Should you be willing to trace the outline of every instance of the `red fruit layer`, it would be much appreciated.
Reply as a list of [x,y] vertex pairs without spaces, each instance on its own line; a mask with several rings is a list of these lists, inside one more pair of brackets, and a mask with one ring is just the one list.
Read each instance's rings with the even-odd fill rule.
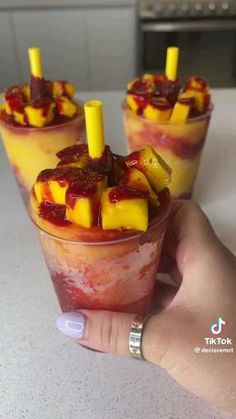
[[115,188],[109,193],[109,199],[111,203],[116,203],[121,201],[124,200],[138,199],[145,198],[147,197],[148,193],[147,191],[142,191],[135,189],[130,188],[123,186],[119,186]]
[[[207,132],[209,121],[208,119],[203,135],[196,143],[190,143],[187,137],[183,137],[171,136],[162,132],[161,129],[161,125],[159,131],[156,130],[159,129],[155,127],[152,129],[150,128],[149,124],[145,124],[145,120],[143,123],[143,129],[139,131],[137,135],[139,139],[139,147],[145,146],[147,137],[149,139],[154,149],[169,149],[177,156],[184,159],[194,159],[201,150],[204,144]],[[134,143],[132,133],[128,138],[131,150],[136,148]],[[142,139],[143,143],[140,140]]]
[[[95,300],[94,296],[92,299],[80,288],[76,288],[73,284],[69,285],[68,277],[62,273],[56,272],[51,272],[51,276],[56,293],[62,310],[64,312],[72,311],[80,309],[108,309],[104,305],[103,299],[103,295],[99,296],[99,294]],[[130,304],[120,305],[116,304],[109,306],[109,310],[115,311],[126,312],[134,312],[134,313],[147,311],[149,307],[151,302],[152,294],[150,294],[140,299],[140,300],[129,303]],[[92,289],[92,283],[91,286]]]

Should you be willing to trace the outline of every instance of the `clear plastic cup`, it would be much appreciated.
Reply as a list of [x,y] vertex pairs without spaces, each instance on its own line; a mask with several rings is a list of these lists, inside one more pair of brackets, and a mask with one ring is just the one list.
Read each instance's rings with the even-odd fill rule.
[[124,125],[127,141],[129,151],[135,151],[141,148],[146,144],[151,144],[154,148],[168,164],[172,170],[172,180],[169,188],[173,198],[181,198],[190,199],[192,195],[195,182],[199,168],[202,152],[206,137],[213,107],[203,115],[189,120],[184,124],[173,124],[169,122],[159,122],[148,120],[136,114],[126,106],[126,102],[122,103]]
[[47,232],[37,225],[37,231],[44,255],[50,274],[62,311],[71,311],[83,308],[94,309],[103,309],[128,312],[144,312],[148,310],[152,299],[164,237],[167,225],[170,206],[170,196],[167,190],[165,201],[160,215],[150,223],[149,229],[145,233],[137,234],[110,241],[96,241],[96,234],[89,234],[90,241],[83,242],[63,239]]
[[28,201],[29,193],[38,174],[42,170],[46,168],[53,168],[57,165],[58,161],[56,153],[64,148],[72,145],[84,137],[85,127],[84,114],[80,113],[68,122],[41,128],[36,128],[16,126],[5,122],[0,117],[0,130],[4,146],[23,199],[26,205]]

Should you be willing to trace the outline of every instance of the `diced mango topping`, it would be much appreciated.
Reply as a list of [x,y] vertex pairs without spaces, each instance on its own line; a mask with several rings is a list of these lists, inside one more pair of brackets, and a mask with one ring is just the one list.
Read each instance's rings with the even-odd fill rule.
[[28,105],[25,107],[25,111],[27,118],[28,121],[31,126],[40,128],[43,127],[48,124],[52,121],[54,117],[54,113],[55,105],[54,103],[50,103],[39,107]]
[[175,104],[171,115],[170,122],[176,124],[180,124],[185,123],[188,119],[190,112],[192,106],[195,100],[194,97],[189,96],[186,92],[180,96],[178,100]]
[[71,99],[74,95],[76,91],[76,87],[73,84],[66,81],[56,81],[52,83],[52,93],[53,97],[56,97],[67,96]]
[[84,144],[76,144],[61,151],[56,155],[61,159],[58,167],[54,169],[44,169],[38,176],[33,189],[33,198],[37,201],[41,217],[64,226],[65,222],[85,228],[100,227],[104,230],[127,230],[146,231],[149,223],[149,216],[153,217],[160,212],[158,206],[161,206],[163,194],[158,193],[170,182],[170,169],[154,151],[151,146],[147,146],[143,149],[126,157],[113,154],[106,145],[111,161],[107,172],[108,166],[98,165],[98,170],[92,171],[89,160],[83,169],[72,167],[81,157],[87,155],[88,147]]
[[84,173],[80,169],[74,168],[56,168],[54,169],[46,169],[41,172],[38,176],[34,185],[34,191],[38,202],[40,203],[44,200],[52,201],[56,204],[65,205],[65,198],[66,192],[69,186],[74,183],[79,181],[85,177]]
[[20,112],[21,111],[14,111],[13,114],[16,122],[20,124],[20,125],[24,125],[26,123],[26,119],[24,111]]
[[170,117],[172,109],[170,105],[168,103],[166,99],[161,97],[154,103],[148,103],[148,104],[144,109],[143,114],[146,119],[157,121],[168,121]]
[[72,119],[80,107],[72,99],[75,92],[75,86],[67,81],[55,81],[57,82],[46,81],[43,79],[31,78],[30,84],[24,84],[20,86],[14,86],[7,89],[3,95],[3,105],[1,112],[6,119],[6,115],[13,117],[6,120],[10,123],[15,122],[20,125],[41,128],[51,123],[56,117],[56,124],[66,121],[59,116],[64,116]]
[[131,153],[126,159],[126,163],[128,167],[134,167],[144,173],[154,190],[158,192],[160,191],[169,185],[171,181],[171,169],[161,157],[160,155],[156,153],[150,145],[146,145],[144,148],[139,151]]
[[131,167],[127,169],[127,170],[124,177],[121,182],[122,182],[128,187],[148,192],[148,199],[151,205],[155,206],[159,206],[159,202],[158,197],[156,193],[151,186],[147,178],[144,173],[134,167]]
[[104,230],[117,229],[132,229],[140,231],[146,231],[148,226],[148,205],[146,197],[134,197],[130,200],[130,195],[126,200],[125,195],[120,199],[118,195],[118,199],[112,199],[112,194],[114,197],[117,191],[119,195],[119,189],[114,187],[115,188],[109,188],[103,192],[101,200],[101,211],[102,227]]
[[57,98],[56,99],[56,107],[58,114],[64,115],[70,117],[70,118],[74,116],[77,110],[77,105],[69,99],[66,97],[62,97],[64,96]]
[[[133,111],[136,115],[141,116],[148,120],[160,122],[169,122],[175,124],[185,123],[189,119],[200,116],[210,109],[211,99],[208,86],[205,80],[200,77],[194,76],[187,79],[183,87],[178,79],[171,79],[165,75],[159,74],[144,74],[143,77],[135,79],[127,85],[126,100],[127,109]],[[191,101],[182,101],[183,98],[191,98]]]

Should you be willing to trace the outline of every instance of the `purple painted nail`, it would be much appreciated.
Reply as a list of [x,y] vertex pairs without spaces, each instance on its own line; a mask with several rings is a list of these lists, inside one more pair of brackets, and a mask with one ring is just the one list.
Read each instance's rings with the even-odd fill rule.
[[69,313],[64,313],[59,316],[56,323],[58,330],[64,334],[70,337],[78,339],[84,338],[83,337],[85,333],[85,327],[86,321],[85,317],[82,313],[76,312],[67,312]]

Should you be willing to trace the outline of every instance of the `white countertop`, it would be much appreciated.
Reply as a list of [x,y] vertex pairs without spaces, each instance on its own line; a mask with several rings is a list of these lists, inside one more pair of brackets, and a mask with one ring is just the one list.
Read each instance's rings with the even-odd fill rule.
[[[190,394],[173,381],[163,370],[147,363],[88,351],[63,336],[56,330],[55,322],[59,309],[41,253],[32,227],[27,217],[1,145],[0,160],[0,276],[1,280],[0,299],[0,418],[7,419],[208,419],[230,419],[232,415],[223,413]],[[235,158],[236,154],[235,112],[236,90],[215,90],[214,95],[215,109],[196,187],[195,197],[203,207],[213,223],[221,239],[225,241],[232,250],[236,251],[236,224],[235,220],[236,192],[235,184],[236,172]],[[99,93],[92,96],[101,98],[104,102],[107,140],[117,152],[125,151],[123,141],[124,137],[121,122],[120,104],[123,94],[117,93]],[[83,93],[82,100],[90,99],[92,94]]]

